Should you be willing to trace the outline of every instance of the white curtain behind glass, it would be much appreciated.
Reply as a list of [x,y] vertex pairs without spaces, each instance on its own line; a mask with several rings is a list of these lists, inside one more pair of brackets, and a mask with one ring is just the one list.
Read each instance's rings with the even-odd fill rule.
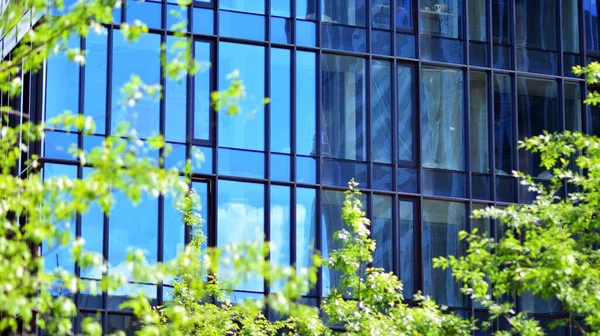
[[486,12],[486,6],[487,0],[470,0],[468,6],[469,4],[469,40],[482,41],[487,41],[486,30],[486,23],[487,19]]
[[464,170],[463,121],[463,76],[462,71],[437,68],[422,69],[421,117],[422,149],[423,167],[456,170]]

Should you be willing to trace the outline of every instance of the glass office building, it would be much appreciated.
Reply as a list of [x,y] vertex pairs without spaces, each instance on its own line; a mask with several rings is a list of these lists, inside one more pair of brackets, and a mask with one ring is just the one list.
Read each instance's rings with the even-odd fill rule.
[[[432,268],[432,256],[464,254],[465,248],[457,239],[459,230],[477,228],[496,236],[502,232],[495,222],[469,219],[470,210],[530,201],[532,196],[513,179],[511,171],[520,169],[543,181],[550,173],[539,167],[539,158],[516,149],[517,140],[543,132],[568,130],[600,133],[600,112],[581,106],[587,89],[584,80],[571,74],[571,67],[600,57],[598,5],[592,0],[203,0],[182,11],[173,1],[127,1],[115,13],[115,24],[104,33],[70,41],[88,52],[83,68],[57,55],[49,60],[42,74],[25,80],[27,97],[13,102],[40,120],[49,119],[67,109],[95,118],[97,134],[88,136],[58,131],[49,132],[40,149],[44,164],[44,175],[85,176],[86,171],[65,152],[72,143],[85,149],[95,146],[123,120],[132,122],[142,137],[160,132],[175,149],[165,164],[168,168],[182,161],[191,148],[202,150],[206,161],[195,169],[193,186],[202,198],[210,246],[232,243],[248,238],[273,240],[277,245],[270,258],[280,264],[307,265],[316,250],[325,256],[337,246],[331,234],[342,227],[341,208],[347,183],[353,177],[359,182],[377,246],[374,264],[395,272],[403,282],[407,299],[419,290],[466,316],[486,316],[462,293],[449,272]],[[188,238],[170,199],[147,197],[136,208],[122,200],[107,217],[96,207],[79,219],[74,230],[86,239],[89,249],[102,253],[114,269],[123,263],[127,245],[145,249],[151,262],[171,260]],[[160,44],[176,41],[169,27],[178,20],[170,12],[175,11],[186,17],[196,59],[207,64],[196,76],[180,82],[161,78]],[[127,314],[117,309],[127,291],[141,289],[160,303],[170,298],[169,285],[132,284],[128,289],[94,298],[80,292],[75,298],[83,314],[101,313],[106,331],[135,325]],[[248,91],[239,117],[210,112],[210,91],[228,87],[227,75],[237,69]],[[122,107],[120,89],[134,72],[147,83],[162,83],[164,100],[145,99],[134,108]],[[544,324],[561,315],[560,304],[526,295],[515,299],[518,309],[535,314]],[[318,305],[340,275],[323,268],[317,286],[306,295],[306,303]],[[120,22],[134,23],[136,18],[146,23],[150,29],[135,45],[126,42],[117,28]],[[252,279],[236,290],[235,299],[260,296],[274,288],[260,279]],[[63,251],[46,251],[49,267],[70,265]],[[70,267],[91,282],[102,273]],[[568,326],[554,330],[552,335],[576,335]]]

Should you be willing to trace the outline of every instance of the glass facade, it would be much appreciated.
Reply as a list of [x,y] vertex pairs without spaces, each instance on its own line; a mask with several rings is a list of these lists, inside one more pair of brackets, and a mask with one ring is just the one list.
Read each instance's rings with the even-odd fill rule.
[[[354,177],[363,191],[362,202],[372,222],[372,236],[378,241],[373,264],[396,272],[404,283],[404,295],[409,301],[418,290],[465,314],[482,314],[462,294],[449,273],[432,268],[431,257],[465,253],[456,234],[462,229],[485,229],[493,234],[494,223],[472,221],[468,215],[471,209],[529,201],[510,172],[520,169],[543,181],[550,173],[539,168],[539,158],[515,148],[518,140],[549,130],[600,130],[598,109],[582,110],[585,81],[572,75],[569,67],[600,56],[598,4],[593,0],[352,0],[197,0],[184,11],[197,60],[207,64],[196,75],[180,82],[165,80],[163,91],[164,102],[147,98],[132,108],[120,104],[120,87],[133,72],[149,83],[161,83],[160,43],[174,43],[167,9],[177,8],[169,1],[127,1],[115,22],[147,21],[151,31],[134,44],[126,43],[116,25],[107,28],[107,34],[69,41],[86,49],[88,56],[85,66],[78,67],[57,56],[46,64],[45,105],[38,118],[49,119],[66,109],[92,116],[98,126],[94,135],[68,134],[58,130],[47,135],[43,154],[48,174],[87,174],[65,151],[73,144],[87,148],[96,144],[122,120],[130,121],[143,137],[161,132],[175,149],[166,166],[177,166],[192,148],[202,151],[206,160],[195,166],[194,185],[203,200],[209,246],[219,246],[246,238],[269,239],[277,246],[270,259],[278,263],[307,267],[311,254],[318,250],[325,256],[337,246],[331,235],[344,225],[340,217],[344,187]],[[76,223],[92,250],[103,253],[113,268],[118,268],[127,245],[143,248],[151,261],[170,260],[188,239],[170,200],[146,198],[135,208],[122,202],[106,217],[95,207]],[[210,91],[229,87],[228,74],[237,69],[247,91],[238,117],[210,111]],[[102,312],[106,329],[134,327],[134,323],[115,309],[125,291],[95,298],[81,294],[78,303],[86,313]],[[304,295],[317,303],[339,279],[339,274],[323,268],[317,285]],[[278,285],[265,286],[264,279],[253,278],[238,287],[239,298],[259,296]],[[521,308],[547,316],[560,316],[551,303],[523,296]],[[130,284],[151,294],[158,303],[170,299],[168,281],[162,286]],[[101,275],[100,270],[84,270],[79,274],[92,282]],[[55,262],[66,263],[59,251],[47,251]]]

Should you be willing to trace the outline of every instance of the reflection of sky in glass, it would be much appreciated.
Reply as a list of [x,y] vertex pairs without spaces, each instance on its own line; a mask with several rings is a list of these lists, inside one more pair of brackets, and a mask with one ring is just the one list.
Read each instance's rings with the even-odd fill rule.
[[231,82],[226,78],[237,69],[246,91],[246,96],[239,104],[240,116],[232,116],[226,113],[219,113],[219,145],[228,147],[258,150],[264,150],[264,105],[263,101],[265,97],[264,86],[264,66],[265,52],[264,47],[223,42],[219,43],[219,82],[221,90],[227,89]]
[[[218,229],[217,246],[221,246],[252,241],[263,241],[264,223],[264,186],[260,184],[229,181],[220,180],[218,187]],[[235,289],[254,291],[263,291],[264,289],[262,277],[256,276],[251,276],[245,283],[240,283]],[[224,263],[222,263],[220,273],[223,278],[228,279],[232,278],[232,269]],[[220,259],[222,261],[231,256],[226,254]]]
[[[291,199],[290,188],[286,186],[282,186],[272,185],[270,191],[270,197],[271,201],[270,208],[270,240],[272,244],[272,248],[270,251],[270,259],[273,264],[282,267],[289,266],[290,262],[290,205]],[[271,290],[274,291],[282,287],[282,282],[277,282],[270,285]]]

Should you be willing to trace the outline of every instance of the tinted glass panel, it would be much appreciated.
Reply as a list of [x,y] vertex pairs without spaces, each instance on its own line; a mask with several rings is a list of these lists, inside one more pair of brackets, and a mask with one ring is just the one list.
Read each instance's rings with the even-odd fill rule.
[[107,62],[107,35],[95,34],[92,33],[87,35],[86,42],[85,84],[84,97],[84,114],[93,118],[96,126],[96,134],[104,134],[106,130],[106,100]]
[[[166,106],[165,127],[165,139],[168,141],[172,141],[185,142],[186,138],[186,122],[187,100],[187,83],[185,77],[178,80],[175,80],[167,78],[165,88],[165,102]],[[186,41],[184,39],[171,36],[167,36],[167,61],[172,62],[177,56],[177,51],[174,53],[169,52],[175,43],[181,43]]]
[[150,263],[157,261],[158,219],[158,200],[147,195],[143,195],[139,203],[135,205],[122,193],[115,193],[115,204],[110,214],[109,225],[109,247],[108,260],[111,266],[111,271],[124,273],[129,277],[131,277],[126,265],[126,257],[129,248],[140,249],[145,252],[145,256]]
[[[104,230],[104,213],[96,202],[95,202],[90,205],[89,210],[81,216],[81,237],[86,240],[85,247],[86,251],[97,253],[101,255],[103,254]],[[100,279],[102,275],[102,271],[101,267],[94,268],[80,269],[80,277]],[[90,168],[83,168],[84,179],[91,170]]]
[[290,17],[291,8],[290,0],[272,0],[270,1],[271,5],[271,15],[287,17]]
[[131,75],[136,74],[145,84],[155,85],[160,83],[160,35],[154,34],[144,34],[134,43],[128,43],[120,32],[116,31],[113,37],[112,101],[112,132],[114,133],[118,124],[125,121],[135,128],[141,137],[146,137],[159,132],[159,105],[157,97],[150,97],[146,96],[136,103],[133,108],[122,103],[123,97],[120,89],[131,80]]
[[580,132],[583,130],[582,125],[582,102],[580,85],[576,83],[570,83],[566,82],[564,86],[565,104],[565,129],[576,132]]
[[392,161],[392,108],[391,67],[389,62],[384,61],[374,60],[372,65],[371,76],[371,104],[372,108],[371,115],[371,136],[372,158],[373,161],[388,163]]
[[466,209],[465,204],[440,201],[426,200],[423,203],[423,252],[423,268],[424,290],[425,295],[430,295],[439,304],[457,307],[463,307],[466,303],[466,297],[460,292],[461,285],[457,283],[453,277],[450,269],[442,270],[432,268],[432,258],[439,256],[447,256],[452,255],[459,256],[463,254],[464,248],[458,238],[459,231],[464,230],[466,226]]
[[[260,184],[226,181],[219,181],[218,190],[218,213],[217,246],[221,246],[250,241],[263,241],[264,227],[264,186]],[[239,284],[236,288],[242,290],[257,291],[262,292],[264,289],[262,277],[256,276],[250,276],[248,281]],[[222,271],[219,273],[226,279],[231,279],[234,275],[231,265],[221,265]]]
[[561,27],[563,50],[568,52],[572,52],[576,53],[579,52],[579,10],[578,1],[562,1],[562,25]]
[[461,38],[462,34],[462,26],[463,1],[461,0],[447,1],[441,2],[434,0],[421,0],[419,10],[420,29],[421,33],[442,36],[450,38]]
[[393,211],[392,197],[387,196],[373,195],[373,208],[371,230],[371,238],[375,240],[376,244],[376,248],[373,254],[373,263],[375,267],[383,268],[388,272],[393,271],[394,254],[393,235],[392,229],[393,221],[392,215]]
[[[312,189],[298,188],[296,190],[296,250],[296,267],[298,271],[304,268],[308,268],[312,263],[312,257],[315,252],[316,231],[318,227],[317,216],[317,205],[316,190]],[[316,288],[313,288],[310,292],[305,294],[313,296],[316,295]]]
[[414,202],[401,200],[399,203],[399,222],[400,240],[399,244],[400,252],[400,279],[403,284],[403,293],[405,299],[411,299],[415,291],[414,266],[415,268],[414,243],[414,214],[415,206]]
[[262,15],[249,14],[236,12],[224,11],[219,11],[219,33],[224,36],[255,40],[263,40],[265,37],[265,17]]
[[494,43],[499,44],[511,44],[511,34],[510,36],[511,28],[511,11],[510,0],[492,0],[492,29],[493,39]]
[[421,125],[422,147],[422,158],[424,167],[458,170],[464,170],[463,97],[463,71],[430,67],[424,67],[421,73]]
[[343,1],[345,0],[330,0],[321,2],[322,22],[330,22],[356,26],[365,26],[366,22],[366,13],[365,0]]
[[600,50],[599,37],[598,35],[599,31],[600,23],[598,15],[598,9],[596,0],[583,0],[584,6],[585,35],[586,37],[586,49],[592,51],[596,51]]
[[220,0],[220,8],[224,9],[228,9],[240,11],[260,14],[264,14],[265,8],[265,0]]
[[366,160],[366,113],[365,94],[366,90],[365,69],[365,60],[360,58],[323,54],[321,64],[321,81],[322,93],[321,110],[322,114],[321,127],[321,150],[323,156],[346,159],[361,160]]
[[264,84],[264,63],[265,52],[264,47],[224,42],[219,43],[219,84],[221,90],[227,89],[231,82],[226,78],[237,69],[246,89],[246,98],[239,103],[240,112],[242,116],[235,117],[224,113],[219,113],[219,145],[223,146],[246,149],[264,150],[264,106],[263,101],[265,97]]
[[210,136],[210,116],[211,112],[210,101],[210,86],[211,69],[209,64],[210,60],[210,44],[205,42],[195,42],[195,58],[202,65],[199,71],[194,75],[194,138],[208,140]]
[[[290,209],[291,195],[289,187],[272,185],[270,188],[270,240],[274,245],[270,251],[270,260],[273,264],[284,267],[290,265],[290,251],[291,247],[290,236]],[[271,282],[270,288],[273,292],[283,288],[281,282]]]
[[[335,233],[340,230],[347,227],[342,218],[342,209],[345,197],[343,192],[323,190],[321,194],[322,198],[321,200],[322,220],[321,232],[322,238],[321,245],[323,253],[323,258],[328,258],[330,253],[334,250],[339,249],[342,245],[338,240],[334,238]],[[323,296],[327,296],[330,289],[339,285],[339,281],[342,273],[328,269],[326,266],[323,266],[322,277],[322,284]],[[366,195],[360,195],[358,199],[363,203],[363,208],[366,212]]]
[[271,116],[270,120],[271,134],[270,141],[271,151],[285,153],[290,153],[291,149],[290,121],[291,119],[291,67],[290,58],[291,54],[289,50],[273,48],[271,51],[271,95],[270,108]]
[[390,29],[391,11],[390,0],[371,0],[371,23],[374,28],[386,29]]
[[312,155],[316,155],[316,151],[315,142],[317,141],[316,136],[316,58],[314,53],[299,51],[296,54],[296,97],[302,99],[296,99],[296,150],[297,154]]
[[[556,25],[557,21],[556,12],[556,0],[516,0],[516,34],[517,44],[521,46],[550,50],[556,50],[557,46]],[[542,27],[548,27],[548,29],[539,29]]]
[[487,13],[487,0],[470,0],[468,2],[469,28],[468,26],[470,40],[481,41],[487,41],[487,22],[488,18]]
[[[523,77],[518,79],[518,105],[519,123],[518,127],[520,140],[524,140],[525,138],[539,135],[546,131],[552,132],[557,131],[559,126],[558,107],[558,92],[557,83],[551,80],[537,79]],[[519,150],[519,169],[536,177],[545,178],[549,177],[551,173],[540,167],[540,161],[539,156],[523,150]]]
[[470,72],[470,91],[469,128],[470,138],[469,144],[470,150],[470,167],[471,171],[485,173],[489,172],[489,135],[488,112],[488,89],[487,74],[483,72]]
[[514,167],[514,156],[515,142],[514,138],[513,103],[511,79],[509,75],[494,74],[494,132],[495,164],[496,174],[501,174],[510,175]]
[[413,112],[414,108],[412,100],[413,94],[412,88],[413,78],[413,71],[412,67],[404,66],[398,66],[397,71],[397,98],[398,128],[398,161],[413,161],[413,127],[414,129]]
[[324,48],[342,50],[360,52],[366,52],[367,45],[366,40],[367,30],[363,28],[359,28],[343,26],[331,24],[322,24],[322,39],[321,46]]
[[[79,87],[79,72],[80,68],[78,64],[68,60],[67,56],[62,53],[60,53],[49,58],[47,62],[47,71],[46,75],[48,84],[46,90],[46,110],[45,117],[47,121],[62,114],[67,110],[75,114],[79,112],[79,101],[78,97]],[[80,48],[80,42],[78,38],[72,38],[68,42],[69,48]]]

